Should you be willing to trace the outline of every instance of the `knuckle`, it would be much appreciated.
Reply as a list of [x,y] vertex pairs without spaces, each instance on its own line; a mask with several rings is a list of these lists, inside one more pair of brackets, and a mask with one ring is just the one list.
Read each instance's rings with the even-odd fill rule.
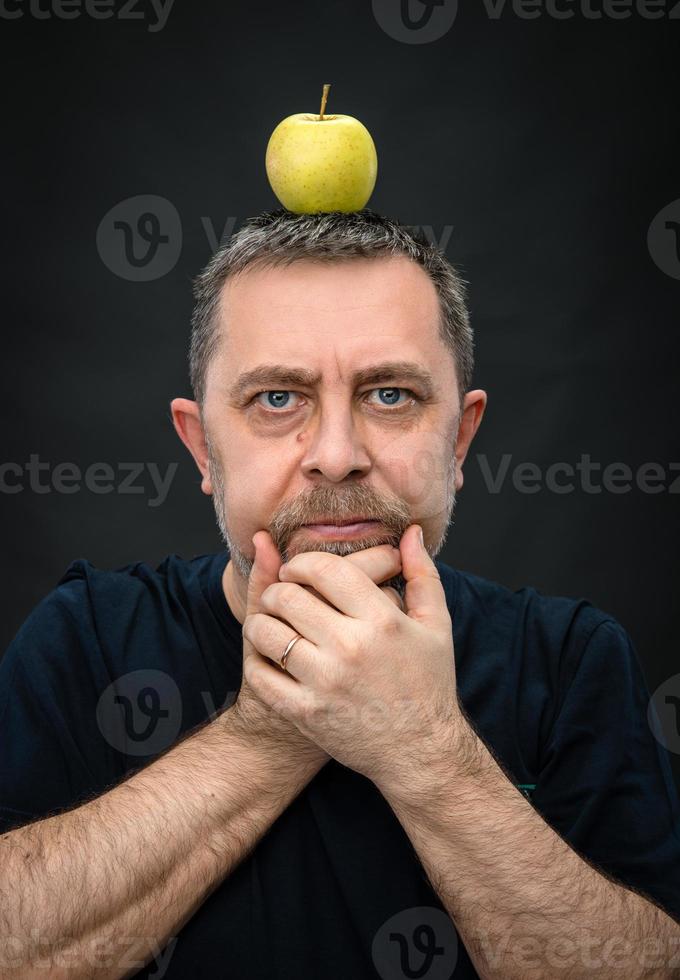
[[337,566],[338,556],[328,553],[319,553],[318,557],[315,558],[314,565],[315,571],[321,574],[333,571]]
[[346,632],[342,639],[342,664],[350,667],[357,665],[367,650],[371,648],[373,631],[351,629]]
[[396,606],[385,611],[380,617],[376,623],[376,629],[380,637],[394,637],[399,632],[401,625],[400,621],[396,614]]
[[342,592],[347,601],[357,605],[366,595],[366,590],[363,582],[357,582],[351,579],[348,579],[342,582]]
[[279,582],[270,584],[262,593],[261,599],[266,608],[271,608],[276,606],[289,607],[292,603],[293,599],[297,592],[297,586],[292,583]]
[[299,592],[299,587],[292,583],[279,583],[277,586],[276,598],[280,606],[284,608],[290,608],[297,604]]
[[361,671],[361,662],[369,645],[364,646],[354,645],[356,646],[346,647],[343,652],[333,676],[334,687],[336,691],[343,692],[351,691],[354,686],[357,676]]
[[285,564],[286,568],[291,569],[296,569],[304,565],[304,564],[308,558],[308,552],[302,552],[288,558]]

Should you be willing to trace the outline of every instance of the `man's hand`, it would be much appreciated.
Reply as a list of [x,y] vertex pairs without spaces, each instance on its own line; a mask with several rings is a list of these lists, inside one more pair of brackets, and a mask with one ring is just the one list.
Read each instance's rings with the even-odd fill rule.
[[[331,554],[316,552],[299,553],[279,572],[280,581],[268,585],[260,594],[260,610],[248,613],[243,625],[244,638],[262,657],[248,656],[243,670],[251,690],[337,761],[383,785],[397,785],[408,769],[427,764],[442,742],[437,737],[451,734],[461,717],[457,696],[452,626],[442,583],[435,565],[422,543],[418,525],[409,526],[400,543],[402,573],[406,581],[405,603],[403,612],[355,563]],[[287,665],[289,677],[276,666],[287,643],[297,632],[303,635],[292,648]],[[323,599],[310,594],[310,585]]]
[[[243,653],[244,673],[239,694],[232,708],[242,727],[252,738],[275,739],[277,743],[287,741],[293,751],[315,754],[325,763],[329,757],[326,752],[303,734],[292,721],[281,715],[269,704],[261,699],[248,682],[246,664],[251,659],[268,665],[243,632]],[[260,531],[253,537],[256,553],[248,585],[246,616],[265,610],[260,606],[262,593],[271,585],[278,582],[282,559],[268,531]],[[387,545],[381,545],[354,553],[341,559],[353,565],[377,586],[401,572],[401,556],[399,550]],[[395,589],[386,586],[379,589],[394,606],[401,609],[401,599]],[[323,597],[313,587],[303,588],[327,606]],[[277,666],[290,636],[281,643],[276,660]],[[278,673],[284,673],[277,667]]]

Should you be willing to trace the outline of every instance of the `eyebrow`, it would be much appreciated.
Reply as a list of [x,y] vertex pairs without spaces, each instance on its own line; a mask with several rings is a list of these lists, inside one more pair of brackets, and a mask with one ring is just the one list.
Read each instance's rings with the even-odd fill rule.
[[[265,364],[242,373],[230,388],[231,397],[237,402],[253,388],[276,385],[281,387],[298,385],[313,387],[320,382],[321,376],[310,369],[276,364]],[[407,361],[386,361],[353,371],[352,379],[355,384],[377,383],[399,379],[416,383],[422,388],[425,399],[430,397],[435,389],[434,378],[430,372],[416,363]]]

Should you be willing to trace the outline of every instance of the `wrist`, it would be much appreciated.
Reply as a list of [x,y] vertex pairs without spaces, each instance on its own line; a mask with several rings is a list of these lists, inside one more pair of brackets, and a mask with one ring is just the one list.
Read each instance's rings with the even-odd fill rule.
[[228,731],[243,746],[256,753],[267,762],[276,762],[287,771],[291,764],[297,765],[314,774],[330,759],[327,753],[290,724],[270,709],[267,714],[271,717],[263,718],[262,704],[237,699],[230,709],[221,716]]
[[440,721],[429,729],[428,733],[402,754],[403,764],[395,771],[387,771],[384,778],[375,780],[377,787],[388,802],[412,809],[417,809],[427,802],[434,803],[439,799],[450,800],[453,786],[466,782],[470,778],[474,778],[481,765],[480,746],[479,739],[461,710],[456,710],[449,719]]

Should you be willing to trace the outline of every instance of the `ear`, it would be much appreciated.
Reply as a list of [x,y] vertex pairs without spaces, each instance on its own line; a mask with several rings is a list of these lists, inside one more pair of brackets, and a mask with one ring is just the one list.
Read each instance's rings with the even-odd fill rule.
[[487,402],[487,395],[485,391],[479,389],[468,392],[465,396],[456,444],[456,465],[455,488],[457,493],[462,487],[464,481],[462,467],[473,439],[481,422]]
[[178,435],[193,457],[202,476],[201,489],[207,495],[211,495],[213,490],[209,475],[208,455],[204,431],[197,402],[183,398],[176,398],[171,401],[170,405],[173,423]]

